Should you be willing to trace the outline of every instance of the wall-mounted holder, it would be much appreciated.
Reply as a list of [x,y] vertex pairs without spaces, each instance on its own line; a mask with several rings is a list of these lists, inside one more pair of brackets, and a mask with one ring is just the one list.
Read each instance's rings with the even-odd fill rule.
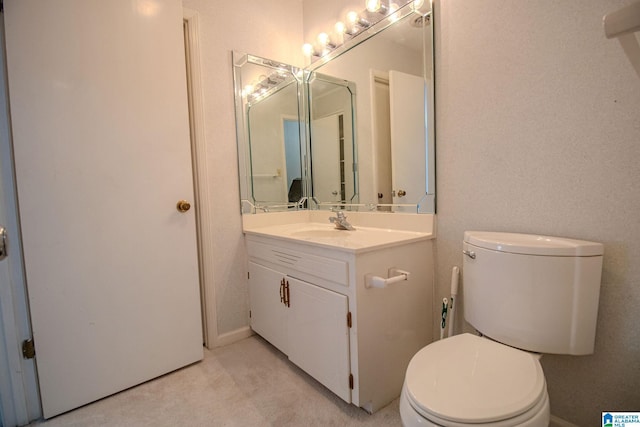
[[617,38],[639,77],[640,77],[640,44],[634,33],[640,31],[640,2],[636,2],[621,9],[604,15],[603,22],[605,35],[608,39]]
[[409,280],[410,273],[406,271],[393,267],[388,269],[388,278],[385,278],[371,274],[365,274],[365,288],[385,288],[389,285]]
[[636,2],[619,10],[606,14],[603,19],[604,29],[606,37],[610,39],[611,38],[618,37],[622,35],[640,31],[640,2]]

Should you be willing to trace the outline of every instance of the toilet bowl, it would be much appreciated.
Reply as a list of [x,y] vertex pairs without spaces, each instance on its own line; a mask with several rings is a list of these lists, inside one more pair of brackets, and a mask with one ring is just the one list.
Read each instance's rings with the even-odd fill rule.
[[519,350],[484,338],[469,334],[463,334],[431,344],[419,351],[410,362],[400,400],[400,412],[404,427],[425,426],[487,426],[504,427],[521,426],[536,427],[549,426],[550,411],[546,384],[538,355]]

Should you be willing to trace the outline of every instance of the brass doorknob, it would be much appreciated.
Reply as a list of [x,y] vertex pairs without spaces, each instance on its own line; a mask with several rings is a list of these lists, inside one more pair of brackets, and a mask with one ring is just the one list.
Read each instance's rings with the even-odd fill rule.
[[188,211],[189,210],[191,206],[189,202],[185,200],[182,200],[178,201],[176,206],[178,211],[183,213]]
[[398,192],[397,193],[399,197],[402,197],[406,195],[406,191],[402,190],[398,190]]

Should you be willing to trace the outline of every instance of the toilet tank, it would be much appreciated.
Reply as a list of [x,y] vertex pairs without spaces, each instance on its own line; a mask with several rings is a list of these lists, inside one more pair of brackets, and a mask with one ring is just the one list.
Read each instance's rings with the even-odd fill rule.
[[545,236],[509,233],[467,231],[464,235],[463,250],[463,301],[465,319],[481,333],[499,342],[525,350],[543,353],[582,355],[593,353],[601,278],[603,246],[599,243]]

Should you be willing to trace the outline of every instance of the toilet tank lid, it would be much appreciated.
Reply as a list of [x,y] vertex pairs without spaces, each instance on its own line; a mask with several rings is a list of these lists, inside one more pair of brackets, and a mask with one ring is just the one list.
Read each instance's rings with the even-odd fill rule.
[[603,245],[599,243],[557,237],[527,234],[498,232],[466,231],[464,234],[464,241],[472,245],[487,249],[510,253],[530,255],[555,256],[599,256],[603,255]]

